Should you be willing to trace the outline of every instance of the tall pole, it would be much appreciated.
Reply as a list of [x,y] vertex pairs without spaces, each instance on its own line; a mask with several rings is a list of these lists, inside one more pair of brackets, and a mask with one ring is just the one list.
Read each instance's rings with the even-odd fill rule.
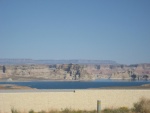
[[101,101],[99,100],[97,100],[97,113],[100,113],[101,111]]

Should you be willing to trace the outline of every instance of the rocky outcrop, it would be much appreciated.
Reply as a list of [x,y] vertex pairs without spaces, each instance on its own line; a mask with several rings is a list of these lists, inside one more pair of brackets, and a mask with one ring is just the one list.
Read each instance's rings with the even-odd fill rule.
[[[13,80],[84,80],[103,79],[130,79],[132,74],[136,74],[139,79],[143,79],[143,75],[147,75],[150,79],[150,64],[146,64],[128,65],[93,65],[89,64],[85,65],[77,64],[63,64],[45,65],[29,65],[25,64],[27,65],[4,65],[6,66],[1,65],[0,68],[0,79],[3,80],[9,79],[11,78]],[[4,70],[5,68],[5,72]]]

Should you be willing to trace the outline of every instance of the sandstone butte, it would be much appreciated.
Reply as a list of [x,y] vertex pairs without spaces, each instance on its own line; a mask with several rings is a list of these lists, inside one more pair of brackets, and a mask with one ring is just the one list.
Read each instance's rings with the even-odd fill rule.
[[147,79],[142,76],[147,75],[148,77],[146,78],[150,79],[150,64],[146,64],[126,65],[122,65],[116,64],[112,65],[107,64],[103,65],[85,64],[84,65],[80,64],[54,64],[50,65],[38,64],[27,64],[23,65],[19,64],[17,65],[0,65],[0,81],[6,80],[10,81],[15,80],[22,81],[27,80],[86,80],[105,79],[131,79],[131,75],[135,74],[136,75],[136,79]]

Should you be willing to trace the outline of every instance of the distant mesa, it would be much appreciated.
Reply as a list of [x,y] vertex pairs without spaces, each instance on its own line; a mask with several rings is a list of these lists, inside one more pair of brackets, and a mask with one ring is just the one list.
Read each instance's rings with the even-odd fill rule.
[[[3,60],[3,63],[7,63],[8,64],[0,64],[0,81],[25,81],[44,80],[88,80],[103,79],[132,80],[150,80],[150,64],[127,65],[117,64],[113,62],[107,61],[109,62],[102,62],[94,60],[67,60],[63,61],[53,60],[53,62],[49,60],[44,62],[45,61],[28,62],[24,62],[26,61],[22,62],[17,60],[6,62],[6,59],[5,62]],[[110,64],[114,63],[114,65]]]
[[71,60],[40,60],[26,59],[0,59],[0,64],[4,65],[7,64],[118,64],[114,61],[110,60],[77,60],[79,59]]

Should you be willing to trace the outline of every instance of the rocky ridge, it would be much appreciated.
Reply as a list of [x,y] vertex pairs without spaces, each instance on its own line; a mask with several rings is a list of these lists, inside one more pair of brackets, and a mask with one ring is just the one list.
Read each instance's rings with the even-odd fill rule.
[[0,80],[6,80],[10,81],[15,80],[21,81],[28,80],[86,80],[105,79],[131,79],[131,75],[134,74],[136,74],[139,79],[144,79],[143,76],[143,75],[147,75],[149,79],[150,77],[150,64],[146,64],[126,65],[121,65],[117,64],[113,65],[109,64],[102,65],[90,64],[56,64],[48,65],[40,64],[29,65],[31,64],[27,64],[23,65],[4,65],[6,66],[0,65]]

